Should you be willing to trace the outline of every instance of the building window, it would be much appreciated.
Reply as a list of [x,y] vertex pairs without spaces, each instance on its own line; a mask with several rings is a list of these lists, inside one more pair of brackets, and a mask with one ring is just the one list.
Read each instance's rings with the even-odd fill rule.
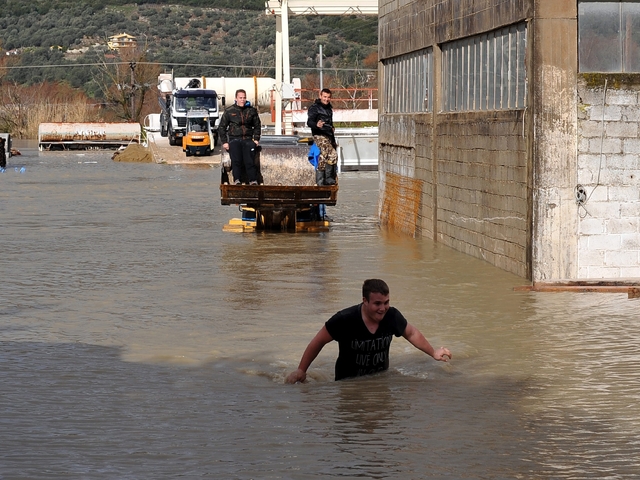
[[578,5],[579,63],[579,72],[610,72],[621,73],[640,72],[640,3],[634,2],[608,1],[580,1]]
[[412,113],[432,111],[432,92],[433,84],[432,80],[433,62],[432,48],[419,51],[386,60],[383,63],[384,95],[384,109],[386,113]]
[[453,111],[498,110],[524,108],[526,96],[526,77],[525,64],[526,42],[526,23],[515,25],[484,34],[470,37],[444,44],[442,48],[442,56],[443,111]]

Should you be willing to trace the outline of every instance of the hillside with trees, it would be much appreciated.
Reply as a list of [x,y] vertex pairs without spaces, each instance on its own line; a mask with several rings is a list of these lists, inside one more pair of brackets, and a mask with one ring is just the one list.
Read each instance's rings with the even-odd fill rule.
[[[30,2],[15,0],[0,0],[0,56],[0,81],[4,84],[28,86],[44,83],[61,83],[81,91],[89,98],[98,101],[105,100],[104,87],[101,83],[100,64],[120,61],[117,52],[107,50],[107,41],[110,36],[125,32],[136,37],[140,50],[138,60],[156,64],[161,71],[174,71],[177,76],[197,75],[234,77],[250,75],[273,76],[275,61],[275,17],[264,14],[264,0],[181,0],[172,5],[143,0],[133,4],[118,0],[77,1],[59,0],[34,0]],[[377,18],[362,16],[291,16],[290,21],[290,62],[293,75],[302,78],[316,74],[319,45],[323,46],[323,66],[336,72],[342,84],[350,84],[359,69],[375,69],[377,65]]]

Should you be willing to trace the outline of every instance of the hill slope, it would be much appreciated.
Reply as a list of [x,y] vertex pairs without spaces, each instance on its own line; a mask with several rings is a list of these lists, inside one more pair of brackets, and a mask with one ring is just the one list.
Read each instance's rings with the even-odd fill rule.
[[[160,63],[165,70],[173,69],[177,76],[201,75],[216,76],[274,75],[275,55],[275,17],[265,15],[263,0],[185,0],[174,5],[160,5],[154,2],[141,1],[132,5],[119,0],[79,1],[35,0],[29,3],[13,0],[0,0],[0,48],[4,63],[23,68],[0,69],[2,80],[28,85],[44,81],[65,82],[95,97],[101,96],[95,80],[95,64],[114,56],[106,47],[108,37],[125,32],[134,36],[146,47],[146,61]],[[315,70],[319,46],[323,46],[324,68],[374,68],[377,48],[377,17],[294,16],[290,18],[290,44],[292,75],[301,77]],[[7,51],[16,55],[5,55]]]

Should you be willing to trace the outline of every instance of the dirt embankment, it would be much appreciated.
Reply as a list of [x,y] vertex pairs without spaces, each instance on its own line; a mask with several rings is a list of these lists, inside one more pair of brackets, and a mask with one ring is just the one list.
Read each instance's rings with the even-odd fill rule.
[[135,143],[128,146],[123,150],[118,150],[113,154],[112,159],[118,162],[128,162],[149,163],[153,163],[153,157],[150,149],[140,144]]

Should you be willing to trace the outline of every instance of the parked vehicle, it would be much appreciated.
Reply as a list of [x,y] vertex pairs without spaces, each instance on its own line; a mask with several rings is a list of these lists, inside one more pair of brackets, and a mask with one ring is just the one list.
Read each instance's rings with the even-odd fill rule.
[[211,128],[211,123],[209,119],[209,113],[207,109],[196,108],[188,111],[186,119],[186,133],[182,139],[182,146],[186,156],[197,155],[211,155],[215,144],[214,135]]
[[192,109],[205,109],[208,114],[209,128],[213,133],[213,145],[217,144],[217,126],[219,122],[218,96],[215,90],[201,88],[202,84],[199,79],[194,78],[183,88],[175,88],[175,83],[172,74],[160,74],[158,87],[164,96],[159,102],[162,111],[160,117],[161,135],[169,138],[170,145],[182,145],[182,140],[187,132],[187,113]]

